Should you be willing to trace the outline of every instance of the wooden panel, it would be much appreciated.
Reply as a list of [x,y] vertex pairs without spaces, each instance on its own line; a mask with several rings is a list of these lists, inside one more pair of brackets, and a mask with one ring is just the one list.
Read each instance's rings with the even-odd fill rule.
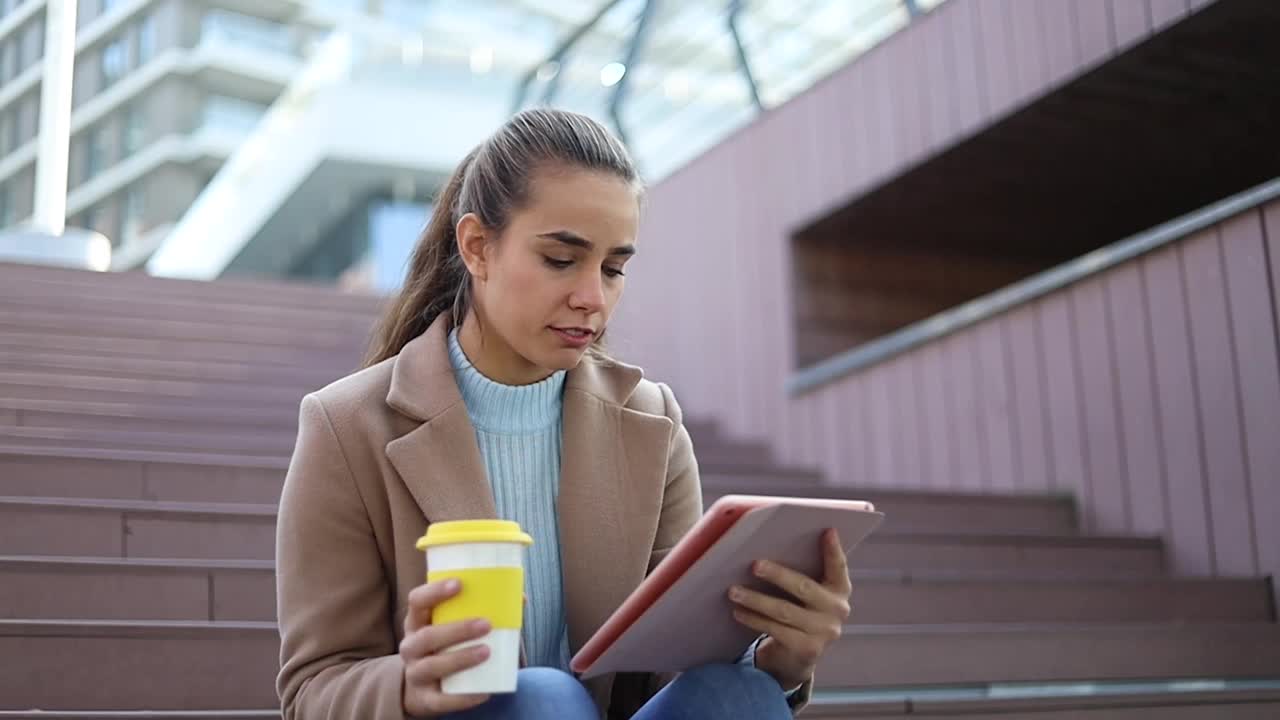
[[1148,306],[1151,310],[1152,347],[1157,387],[1156,395],[1159,426],[1164,445],[1169,509],[1169,542],[1176,571],[1184,573],[1210,574],[1214,570],[1200,444],[1200,423],[1194,390],[1183,283],[1177,247],[1169,247],[1142,260]]
[[980,408],[975,390],[976,373],[974,363],[973,336],[969,333],[957,333],[942,340],[944,367],[943,376],[949,399],[949,420],[953,441],[951,457],[952,463],[948,472],[950,486],[971,490],[981,489],[986,483],[985,449],[980,430]]
[[978,398],[982,409],[982,433],[987,461],[987,474],[984,485],[994,491],[1007,492],[1015,490],[1014,448],[1016,441],[1011,419],[1014,410],[1010,395],[1010,380],[1003,323],[997,318],[983,323],[974,330],[977,353],[976,361]]
[[973,42],[981,48],[981,61],[980,74],[985,79],[988,119],[993,119],[1004,115],[1009,111],[1015,100],[1014,58],[1011,39],[1011,31],[1007,14],[1008,3],[1001,0],[973,0],[978,7],[976,34]]
[[1253,551],[1261,573],[1280,574],[1277,551],[1280,546],[1280,525],[1277,521],[1280,498],[1277,489],[1280,467],[1280,443],[1276,442],[1280,421],[1280,370],[1277,360],[1276,318],[1272,310],[1273,288],[1269,279],[1262,213],[1251,212],[1222,225],[1221,240],[1225,261],[1225,277],[1232,328],[1234,354],[1241,393],[1245,469],[1252,517]]
[[1115,28],[1111,18],[1111,0],[1075,0],[1070,3],[1075,20],[1080,63],[1085,67],[1109,58],[1115,47]]
[[1088,468],[1093,493],[1092,516],[1094,531],[1112,534],[1122,534],[1131,528],[1130,502],[1127,476],[1121,448],[1122,433],[1118,415],[1114,357],[1109,334],[1110,321],[1104,287],[1100,279],[1094,278],[1071,289],[1075,326],[1079,343],[1078,347]]
[[1111,10],[1116,50],[1121,51],[1146,38],[1150,33],[1150,9],[1146,0],[1111,0]]
[[1016,483],[1019,488],[1029,491],[1042,491],[1052,487],[1051,462],[1052,445],[1048,423],[1046,388],[1037,313],[1034,305],[1027,305],[1013,311],[1002,318],[1008,340],[1012,382],[1012,393],[1016,447],[1015,461],[1018,472]]
[[[1068,295],[1064,293],[1046,298],[1039,302],[1039,327],[1044,354],[1050,432],[1052,436],[1052,473],[1054,489],[1078,493],[1083,508],[1091,508],[1094,500],[1086,479],[1087,469],[1085,459],[1087,452],[1081,426],[1082,422],[1073,333],[1073,323]],[[1081,524],[1087,529],[1092,528],[1092,520],[1086,511]]]
[[1236,376],[1231,327],[1227,309],[1220,245],[1217,231],[1201,233],[1181,244],[1192,340],[1195,380],[1202,423],[1202,434],[1212,537],[1217,572],[1232,574],[1250,573],[1254,571],[1248,485],[1244,467],[1239,392]]
[[1120,428],[1123,435],[1125,468],[1131,504],[1132,532],[1150,535],[1163,533],[1167,526],[1167,502],[1164,469],[1161,462],[1163,455],[1156,418],[1155,380],[1148,313],[1139,263],[1130,263],[1108,273],[1106,277],[1107,296],[1112,320],[1111,340],[1116,360],[1116,396],[1120,411]]
[[1080,65],[1076,13],[1072,7],[1078,0],[1042,0],[1038,3],[1022,3],[1038,10],[1045,66],[1045,82],[1052,84],[1060,83],[1075,74]]
[[1188,11],[1189,0],[1146,0],[1149,3],[1153,32],[1157,31],[1184,18]]

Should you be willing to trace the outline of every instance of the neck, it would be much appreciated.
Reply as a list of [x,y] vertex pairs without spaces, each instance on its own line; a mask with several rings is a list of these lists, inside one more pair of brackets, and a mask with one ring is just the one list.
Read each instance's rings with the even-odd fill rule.
[[515,386],[534,384],[552,375],[554,371],[534,365],[517,353],[491,331],[485,332],[473,309],[468,312],[458,333],[458,343],[475,369],[490,380],[501,384]]

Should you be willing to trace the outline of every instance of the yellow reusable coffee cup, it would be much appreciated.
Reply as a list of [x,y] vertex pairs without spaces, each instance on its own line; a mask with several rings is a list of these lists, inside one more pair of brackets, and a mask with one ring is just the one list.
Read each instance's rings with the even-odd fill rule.
[[479,665],[453,674],[442,680],[442,691],[447,694],[486,694],[515,692],[519,664],[520,639],[523,616],[524,554],[532,539],[516,522],[500,520],[470,520],[432,523],[415,547],[426,551],[427,582],[456,579],[461,583],[460,593],[436,606],[432,614],[432,624],[439,625],[461,620],[487,618],[493,629],[486,637],[452,646],[450,650],[485,644],[489,649],[489,658]]

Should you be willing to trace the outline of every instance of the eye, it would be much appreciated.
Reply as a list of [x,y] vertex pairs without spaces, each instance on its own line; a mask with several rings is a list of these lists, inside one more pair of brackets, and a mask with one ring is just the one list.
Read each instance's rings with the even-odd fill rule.
[[544,256],[544,261],[546,265],[554,269],[561,270],[566,269],[573,264],[573,260],[564,260],[555,258],[548,256]]
[[606,266],[602,269],[605,275],[610,278],[625,277],[625,272],[620,268]]

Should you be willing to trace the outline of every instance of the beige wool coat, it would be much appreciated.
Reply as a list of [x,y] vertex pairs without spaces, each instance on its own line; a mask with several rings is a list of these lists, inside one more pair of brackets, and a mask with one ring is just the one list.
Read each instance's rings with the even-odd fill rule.
[[[409,591],[425,581],[424,555],[414,547],[430,521],[495,518],[495,506],[475,434],[454,377],[447,351],[448,320],[441,318],[395,357],[354,374],[303,399],[297,443],[282,493],[277,533],[277,598],[282,647],[278,689],[286,720],[320,718],[402,719],[403,664],[398,654]],[[667,386],[644,380],[639,368],[588,358],[567,375],[564,392],[562,471],[558,505],[566,613],[571,651],[575,653],[699,518],[703,508],[697,464],[679,407]],[[670,678],[645,674],[615,674],[584,682],[605,717],[626,719]],[[806,683],[793,704],[802,708],[812,683]]]

